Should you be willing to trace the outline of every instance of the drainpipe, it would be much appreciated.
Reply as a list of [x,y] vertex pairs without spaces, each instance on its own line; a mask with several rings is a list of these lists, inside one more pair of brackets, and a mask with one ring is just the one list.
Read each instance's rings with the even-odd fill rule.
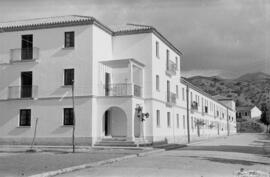
[[190,143],[190,134],[189,119],[189,86],[187,85],[186,91],[186,95],[187,109],[187,132],[188,138],[187,136],[188,140],[188,143]]
[[228,106],[227,109],[227,136],[231,135],[230,134],[229,120],[229,115]]

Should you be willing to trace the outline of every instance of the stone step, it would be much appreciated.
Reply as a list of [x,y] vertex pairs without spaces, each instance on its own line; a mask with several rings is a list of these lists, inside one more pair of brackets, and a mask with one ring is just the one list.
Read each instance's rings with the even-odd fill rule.
[[136,147],[137,145],[133,142],[98,142],[98,143],[94,145],[96,146],[115,146],[122,147],[120,146],[125,147]]
[[107,142],[115,142],[115,141],[119,142],[123,142],[128,141],[124,138],[104,138],[100,141]]

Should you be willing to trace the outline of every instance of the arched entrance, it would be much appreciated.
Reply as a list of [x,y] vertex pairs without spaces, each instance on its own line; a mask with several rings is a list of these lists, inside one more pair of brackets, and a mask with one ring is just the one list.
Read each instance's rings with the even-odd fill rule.
[[127,118],[125,113],[121,108],[117,107],[110,107],[110,108],[106,110],[103,116],[103,135],[106,137],[126,137],[127,135]]

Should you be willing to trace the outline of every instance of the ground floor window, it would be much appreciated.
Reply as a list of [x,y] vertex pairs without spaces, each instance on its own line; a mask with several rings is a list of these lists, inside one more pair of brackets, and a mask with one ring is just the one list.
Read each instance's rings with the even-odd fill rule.
[[74,121],[73,108],[64,108],[64,125],[73,125]]
[[183,115],[183,129],[185,129],[185,115]]
[[176,115],[177,121],[177,128],[181,128],[180,127],[179,114]]
[[170,128],[171,127],[171,123],[170,112],[167,112],[167,127]]
[[160,110],[157,110],[156,113],[156,123],[157,127],[160,127]]
[[21,109],[20,112],[20,117],[19,126],[31,126],[31,110],[29,109]]

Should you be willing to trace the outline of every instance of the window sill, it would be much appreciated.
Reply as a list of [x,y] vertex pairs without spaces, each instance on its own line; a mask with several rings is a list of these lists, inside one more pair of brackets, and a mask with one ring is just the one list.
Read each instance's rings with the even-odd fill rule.
[[76,48],[74,47],[64,47],[61,49],[66,50],[74,50]]
[[73,125],[63,125],[60,127],[67,128],[65,127],[69,128],[73,127]]
[[60,87],[65,88],[71,88],[73,86],[71,85],[63,85]]
[[18,126],[15,128],[31,128],[31,126]]

